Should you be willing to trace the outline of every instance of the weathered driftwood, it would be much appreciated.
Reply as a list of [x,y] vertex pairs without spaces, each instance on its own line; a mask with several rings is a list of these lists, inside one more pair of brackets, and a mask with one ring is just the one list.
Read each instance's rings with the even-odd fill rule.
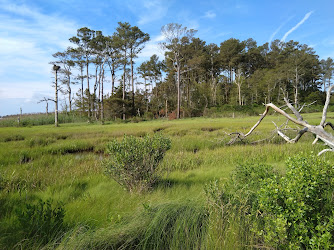
[[301,109],[297,111],[297,110],[285,97],[284,99],[288,108],[292,111],[296,118],[292,117],[283,110],[272,103],[265,104],[266,109],[256,124],[250,129],[248,133],[244,134],[241,132],[236,132],[228,134],[233,137],[228,144],[230,145],[241,139],[241,141],[250,135],[259,125],[264,118],[268,113],[270,108],[271,108],[286,118],[294,123],[303,127],[301,130],[299,130],[295,138],[290,138],[282,132],[281,128],[280,128],[274,123],[277,132],[283,139],[289,143],[295,143],[307,132],[313,133],[316,137],[313,143],[314,144],[319,140],[323,141],[328,148],[321,151],[318,155],[320,155],[326,152],[330,151],[334,152],[334,136],[330,133],[324,130],[326,126],[330,126],[334,131],[334,127],[332,123],[326,121],[327,116],[327,112],[330,100],[332,90],[334,89],[334,84],[327,90],[326,101],[323,110],[322,117],[321,121],[319,125],[312,125],[305,121],[300,113]]

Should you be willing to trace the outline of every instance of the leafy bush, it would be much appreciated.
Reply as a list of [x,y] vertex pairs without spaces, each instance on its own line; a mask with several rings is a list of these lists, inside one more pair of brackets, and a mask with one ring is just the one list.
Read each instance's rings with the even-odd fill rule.
[[166,138],[159,134],[156,134],[152,137],[147,135],[143,138],[139,138],[131,136],[125,136],[121,142],[114,140],[107,145],[107,151],[110,155],[109,160],[104,163],[106,169],[106,173],[112,177],[116,181],[130,191],[143,191],[149,189],[158,178],[157,168],[159,163],[163,158],[167,150],[169,150],[171,145],[170,139]]
[[277,173],[269,166],[254,164],[245,164],[237,167],[230,180],[225,184],[215,181],[207,185],[205,189],[208,198],[211,226],[211,237],[223,242],[222,248],[251,245],[258,247],[281,249],[333,249],[334,245],[334,209],[334,169],[330,164],[315,156],[300,155],[286,160],[287,172],[284,176]]
[[32,204],[26,203],[22,209],[17,209],[16,212],[21,229],[24,233],[25,237],[39,239],[41,242],[46,243],[51,240],[59,236],[65,229],[63,220],[65,215],[65,212],[61,204],[53,205],[51,200],[44,201],[40,199],[37,204]]
[[[253,163],[254,162],[238,165],[227,182],[223,182],[216,180],[211,182],[205,186],[205,192],[208,199],[208,210],[210,214],[210,225],[209,238],[214,242],[209,242],[211,248],[233,249],[252,244],[256,244],[256,240],[254,240],[254,234],[251,230],[255,221],[257,220],[257,209],[258,205],[257,192],[260,187],[263,180],[272,177],[276,174],[272,167],[268,165]],[[217,244],[221,244],[218,248]]]
[[334,247],[334,241],[333,237],[334,229],[334,216],[333,212],[334,204],[334,171],[332,166],[319,158],[314,156],[299,156],[287,160],[287,171],[286,176],[278,178],[270,178],[264,181],[262,187],[258,192],[259,207],[265,228],[259,231],[259,235],[263,236],[265,241],[276,247],[297,249],[298,248],[307,249],[311,248],[322,249],[329,249]]

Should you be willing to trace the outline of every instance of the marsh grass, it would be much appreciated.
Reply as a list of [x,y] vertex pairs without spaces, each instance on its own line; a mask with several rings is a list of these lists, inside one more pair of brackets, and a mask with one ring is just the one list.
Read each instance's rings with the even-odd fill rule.
[[[259,117],[225,118],[201,118],[169,121],[163,120],[148,121],[136,123],[108,123],[103,126],[98,124],[76,123],[62,124],[58,129],[50,125],[27,127],[12,127],[0,128],[0,249],[24,248],[29,249],[43,248],[76,249],[91,248],[100,249],[107,248],[112,249],[125,248],[151,249],[168,246],[181,249],[220,247],[226,244],[238,248],[243,248],[236,244],[239,230],[242,224],[237,217],[231,218],[230,229],[224,234],[215,233],[209,228],[215,223],[220,227],[218,220],[206,214],[205,210],[206,198],[203,190],[206,183],[216,179],[227,180],[235,166],[248,160],[270,164],[278,171],[285,173],[284,160],[302,151],[309,154],[322,150],[325,146],[320,144],[312,146],[313,136],[309,134],[296,144],[286,144],[278,137],[254,145],[250,142],[269,137],[274,129],[273,120],[278,124],[285,122],[281,117],[273,115],[266,118],[246,142],[230,146],[225,145],[229,139],[225,134],[236,131],[247,132]],[[101,162],[106,156],[106,144],[113,139],[121,140],[125,134],[139,137],[160,132],[171,139],[171,148],[166,154],[159,167],[163,177],[154,186],[153,190],[142,194],[130,194],[114,181],[104,175]],[[40,199],[45,200],[51,199],[62,203],[65,211],[64,222],[70,227],[59,239],[50,239],[46,245],[35,238],[36,244],[16,233],[19,228],[18,219],[13,210],[20,209],[25,202],[36,202]],[[321,113],[305,114],[305,119],[315,124],[321,120]],[[326,154],[321,157],[333,161],[334,155]],[[165,229],[166,235],[159,235]],[[241,237],[252,237],[246,234]],[[334,117],[330,112],[329,117]]]

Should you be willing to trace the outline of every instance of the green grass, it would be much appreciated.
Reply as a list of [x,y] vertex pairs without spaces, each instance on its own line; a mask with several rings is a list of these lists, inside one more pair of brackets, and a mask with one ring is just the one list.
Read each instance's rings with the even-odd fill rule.
[[[296,144],[287,144],[279,137],[257,144],[250,142],[269,137],[275,128],[271,121],[281,124],[286,121],[281,117],[273,115],[266,118],[250,137],[243,143],[226,146],[230,138],[225,134],[236,131],[247,132],[260,117],[222,118],[196,118],[170,121],[158,120],[135,123],[109,123],[105,125],[81,123],[68,123],[56,128],[52,125],[25,127],[0,127],[0,249],[25,248],[42,248],[41,242],[35,239],[20,238],[20,228],[14,211],[21,208],[27,202],[34,203],[39,199],[46,200],[51,198],[55,202],[62,202],[65,212],[64,222],[68,229],[61,239],[50,239],[47,247],[62,249],[136,247],[143,249],[159,249],[167,247],[189,249],[218,244],[222,239],[217,236],[208,240],[205,229],[206,221],[210,221],[205,213],[206,199],[204,192],[204,185],[214,179],[226,180],[237,164],[252,161],[268,163],[284,173],[284,160],[301,152],[316,153],[323,149],[324,145],[312,145],[313,136],[307,134]],[[161,132],[172,140],[172,147],[167,153],[160,166],[163,176],[152,191],[140,194],[131,194],[105,175],[101,162],[107,157],[105,150],[107,142],[114,138],[121,139],[124,134],[140,136]],[[311,123],[319,123],[322,113],[305,114],[305,119]],[[321,157],[332,160],[334,156],[328,153]],[[167,235],[159,235],[163,229]],[[333,117],[334,113],[329,113],[327,117]],[[186,227],[190,234],[185,234]]]

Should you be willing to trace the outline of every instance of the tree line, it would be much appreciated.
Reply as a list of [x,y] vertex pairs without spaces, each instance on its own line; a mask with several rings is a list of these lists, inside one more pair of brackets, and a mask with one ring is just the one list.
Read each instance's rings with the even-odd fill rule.
[[[125,119],[136,116],[171,116],[176,118],[202,115],[207,109],[227,104],[236,105],[250,105],[274,102],[278,104],[282,103],[283,97],[289,98],[297,107],[299,103],[316,101],[320,104],[324,104],[326,89],[331,86],[334,69],[334,61],[330,58],[320,60],[311,46],[291,40],[287,42],[277,40],[259,46],[252,37],[244,41],[233,38],[223,41],[219,44],[208,43],[195,36],[197,31],[175,23],[166,24],[160,29],[165,40],[159,44],[166,54],[161,61],[157,55],[153,55],[135,68],[135,62],[151,35],[128,23],[119,22],[113,35],[105,35],[101,32],[84,27],[77,30],[77,35],[68,39],[74,44],[64,51],[53,54],[55,60],[50,63],[62,66],[58,73],[62,93],[67,96],[66,107],[71,113],[73,109],[91,119],[103,120],[117,118]],[[72,84],[81,84],[78,93],[72,93]]]

